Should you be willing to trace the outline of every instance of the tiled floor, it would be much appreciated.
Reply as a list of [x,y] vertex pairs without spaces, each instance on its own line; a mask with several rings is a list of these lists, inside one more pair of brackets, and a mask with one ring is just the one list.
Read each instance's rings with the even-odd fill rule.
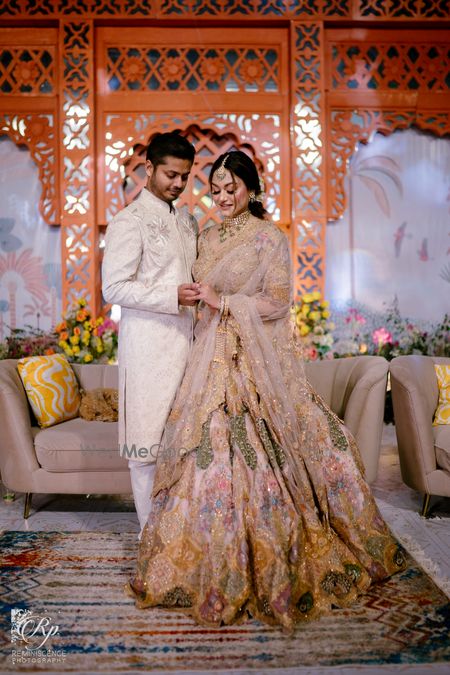
[[[433,498],[430,518],[425,519],[420,516],[422,497],[403,484],[401,478],[397,452],[394,426],[386,426],[383,435],[383,444],[378,477],[372,488],[381,512],[397,537],[443,589],[450,591],[450,498]],[[132,496],[78,495],[34,495],[30,517],[23,520],[24,495],[17,494],[15,500],[9,503],[1,499],[0,512],[0,530],[16,530],[112,531],[116,532],[131,531],[138,533],[139,529]],[[450,672],[449,664],[434,664],[427,667],[407,664],[383,668],[313,668],[281,670],[264,670],[266,674],[274,675],[279,672],[288,675],[299,673],[303,675],[351,675],[355,673],[387,675],[405,673],[413,675],[441,675]],[[261,675],[262,671],[257,673],[253,670],[253,675]]]

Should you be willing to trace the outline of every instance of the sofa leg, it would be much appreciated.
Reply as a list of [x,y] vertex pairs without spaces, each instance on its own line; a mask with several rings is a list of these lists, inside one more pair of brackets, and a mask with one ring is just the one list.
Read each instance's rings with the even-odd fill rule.
[[422,509],[421,516],[426,517],[428,512],[431,496],[431,495],[426,493],[424,496],[423,504]]
[[26,493],[25,497],[24,514],[24,519],[28,519],[30,512],[31,505],[32,499],[32,493]]

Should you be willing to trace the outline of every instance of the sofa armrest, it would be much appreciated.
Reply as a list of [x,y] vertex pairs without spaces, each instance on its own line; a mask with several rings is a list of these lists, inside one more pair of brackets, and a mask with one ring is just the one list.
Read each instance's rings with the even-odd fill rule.
[[18,387],[22,388],[21,382],[11,382],[9,387],[4,379],[0,377],[0,470],[3,482],[10,490],[29,491],[30,475],[39,468],[35,453],[29,409],[24,390],[20,391]]
[[437,470],[432,425],[432,410],[435,402],[431,402],[425,395],[424,384],[409,364],[402,363],[400,359],[394,359],[391,363],[391,381],[395,422],[402,476],[405,483],[412,488],[427,494],[430,490],[427,480],[427,475]]
[[345,396],[346,400],[344,415],[344,422],[354,436],[359,448],[366,471],[366,478],[369,483],[373,482],[377,475],[382,435],[388,367],[388,363],[384,358],[368,361],[360,361],[353,370],[349,379]]

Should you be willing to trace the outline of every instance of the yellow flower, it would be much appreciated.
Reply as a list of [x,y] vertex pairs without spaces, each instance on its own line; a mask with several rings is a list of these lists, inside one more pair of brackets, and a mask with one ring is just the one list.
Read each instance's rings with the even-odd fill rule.
[[92,361],[93,359],[93,358],[92,354],[89,353],[84,356],[84,362],[88,363]]
[[325,308],[329,307],[330,303],[329,301],[325,300],[321,302],[321,307]]
[[310,332],[310,328],[305,324],[303,324],[300,328],[300,334],[301,336],[305,336]]
[[70,357],[73,356],[73,352],[72,348],[68,347],[66,347],[64,351],[65,351],[66,355]]
[[96,321],[96,325],[98,326],[102,324],[103,324],[104,320],[104,318],[102,317],[98,317]]
[[90,334],[87,330],[83,332],[82,341],[83,345],[87,345],[89,343],[90,339]]
[[307,293],[303,295],[302,298],[303,303],[311,303],[313,300],[313,294],[309,293]]
[[309,318],[313,321],[319,321],[321,318],[321,312],[319,311],[312,311],[311,313],[310,311]]
[[92,328],[92,324],[90,320],[86,320],[83,324],[84,329],[87,330],[91,330]]
[[302,306],[301,310],[301,314],[305,317],[307,317],[309,313],[310,309],[310,305],[306,303]]
[[59,347],[63,348],[64,350],[67,346],[68,348],[68,343],[64,340],[60,340],[58,343]]
[[73,335],[75,336],[70,337],[70,343],[73,345],[78,345],[80,339],[78,335]]
[[330,316],[330,312],[328,310],[324,310],[322,313],[322,317],[326,319],[327,318]]
[[78,301],[78,305],[81,307],[85,307],[86,305],[86,299],[84,298],[80,298]]
[[321,296],[321,293],[318,291],[316,291],[312,293],[312,297],[314,301],[320,300]]

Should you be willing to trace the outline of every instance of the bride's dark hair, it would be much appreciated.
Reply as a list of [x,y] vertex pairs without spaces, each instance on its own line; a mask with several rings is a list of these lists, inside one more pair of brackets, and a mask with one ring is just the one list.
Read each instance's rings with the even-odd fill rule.
[[[214,173],[221,165],[226,169],[230,171],[232,175],[238,176],[244,183],[249,191],[253,191],[258,198],[262,192],[259,177],[256,166],[250,157],[242,151],[236,150],[220,155],[213,164],[209,176],[210,189]],[[267,212],[262,203],[256,199],[249,201],[248,207],[251,214],[258,218],[262,219],[266,216]]]

